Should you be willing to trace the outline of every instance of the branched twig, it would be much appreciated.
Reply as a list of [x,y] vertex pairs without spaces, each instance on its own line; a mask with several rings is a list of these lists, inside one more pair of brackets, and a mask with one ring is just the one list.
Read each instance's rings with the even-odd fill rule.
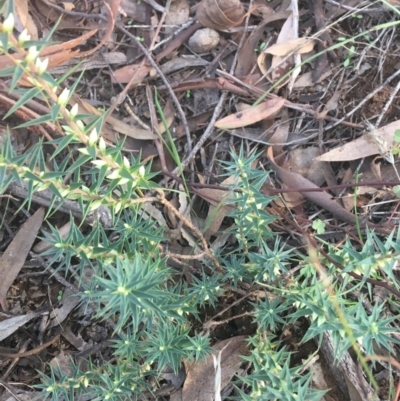
[[184,216],[165,198],[164,192],[160,189],[156,189],[156,191],[159,196],[159,201],[165,206],[178,218],[182,221],[184,225],[190,229],[198,238],[203,246],[203,250],[214,264],[218,270],[222,271],[220,264],[214,256],[209,248],[205,239],[203,235],[200,230],[196,227]]
[[153,58],[149,52],[146,48],[138,39],[138,38],[127,30],[120,23],[115,25],[130,38],[134,40],[139,48],[143,53],[148,61],[157,72],[164,83],[176,107],[184,128],[186,136],[188,143],[188,147],[191,142],[190,132],[186,117],[184,112],[181,106],[179,101],[171,87],[167,79],[156,62],[155,62]]

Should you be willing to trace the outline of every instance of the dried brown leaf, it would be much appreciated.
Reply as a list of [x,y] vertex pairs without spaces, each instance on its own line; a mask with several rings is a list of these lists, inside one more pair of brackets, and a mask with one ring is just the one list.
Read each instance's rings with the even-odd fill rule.
[[145,2],[141,2],[128,0],[122,0],[121,5],[121,7],[128,17],[140,23],[146,23],[147,6]]
[[[284,23],[278,36],[276,44],[268,49],[275,48],[277,53],[284,53],[284,56],[278,55],[273,55],[273,56],[265,51],[259,55],[257,62],[260,69],[270,82],[274,83],[283,77],[295,64],[295,53],[291,55],[289,50],[293,51],[296,47],[289,46],[290,43],[300,44],[300,50],[302,42],[303,44],[309,39],[298,38],[298,34],[296,21],[292,13]],[[279,87],[285,85],[290,79],[286,79],[285,81],[280,83]],[[312,50],[308,46],[312,45],[306,45],[305,49],[309,51]],[[279,46],[283,44],[282,50]],[[283,45],[287,42],[288,45]]]
[[75,5],[71,2],[64,2],[62,3],[65,9],[65,10],[70,11],[72,11],[75,7]]
[[31,36],[32,40],[38,40],[38,31],[36,25],[33,20],[29,12],[28,0],[15,0],[15,6],[16,16],[19,20],[22,25],[23,29],[26,29],[29,35]]
[[302,192],[301,188],[319,188],[319,187],[297,173],[287,171],[277,165],[274,160],[272,148],[270,147],[267,154],[269,161],[271,162],[271,166],[281,181],[287,185],[290,189],[298,189],[301,194],[308,199],[328,211],[329,211],[335,216],[348,223],[352,224],[356,224],[356,216],[346,210],[336,202],[332,198],[327,192]]
[[[40,56],[42,59],[49,58],[49,69],[53,68],[74,57],[78,56],[80,50],[72,51],[70,50],[75,47],[80,45],[92,36],[98,31],[96,30],[92,30],[79,37],[61,44],[54,45],[46,47],[40,52]],[[0,69],[4,69],[7,67],[14,65],[14,62],[7,57],[9,56],[3,55],[0,58]],[[18,55],[18,54],[14,56],[14,59],[19,60],[23,60],[23,55]]]
[[316,185],[321,186],[325,181],[325,177],[323,169],[323,162],[312,160],[320,154],[320,149],[316,147],[308,147],[306,148],[300,148],[294,149],[290,151],[284,162],[281,166],[284,170],[295,172],[301,175]]
[[246,109],[241,112],[230,115],[220,120],[215,123],[215,127],[222,129],[232,129],[242,127],[253,124],[260,121],[264,119],[271,118],[275,116],[277,112],[279,112],[285,103],[285,99],[279,97],[275,97],[264,102],[256,106]]
[[14,281],[22,267],[30,250],[40,228],[42,224],[45,212],[44,208],[41,207],[24,223],[0,259],[0,304],[4,311],[7,309],[6,300],[6,295],[8,290]]
[[0,322],[0,341],[2,341],[9,336],[15,332],[20,327],[24,325],[34,318],[35,318],[43,312],[39,311],[38,312],[30,313],[26,315],[15,316],[4,320]]
[[330,76],[333,72],[331,69],[324,72],[317,81],[313,81],[313,71],[310,71],[300,75],[294,84],[293,89],[301,89],[307,87],[314,86],[315,84],[320,82]]
[[[316,160],[323,161],[346,161],[355,160],[382,153],[380,151],[379,144],[370,137],[370,134],[365,134],[360,137],[328,152],[314,159]],[[395,131],[400,128],[400,119],[375,130],[375,135],[385,141],[390,145],[393,144],[394,140]]]
[[[112,116],[108,116],[106,121],[114,130],[121,134],[126,135],[135,139],[142,140],[150,140],[159,139],[158,135],[156,135],[149,129],[145,129],[132,126],[124,122],[117,118]],[[80,113],[89,113],[95,115],[99,115],[102,113],[76,94],[74,94],[70,102],[72,107],[77,102],[80,108]],[[167,122],[168,127],[170,127],[174,119],[175,112],[171,101],[168,101],[163,111]],[[162,134],[166,131],[164,125],[161,121],[157,127],[159,133]]]
[[[226,203],[228,192],[224,190],[213,189],[207,188],[201,188],[197,190],[199,195],[209,202],[210,202],[210,205],[206,221],[206,230],[204,234],[207,239],[208,239],[217,232],[221,225],[223,220],[228,212],[231,210],[232,206],[226,205]],[[221,183],[222,186],[228,186],[233,184],[236,182],[234,177],[230,176]]]
[[142,82],[145,77],[149,74],[151,68],[146,65],[134,64],[132,65],[127,65],[120,68],[115,71],[111,78],[112,82],[115,83],[119,82],[122,83],[129,83],[133,75],[135,75],[135,79],[132,81],[131,86],[136,85]]
[[247,343],[244,336],[238,336],[218,342],[213,347],[215,351],[211,354],[207,356],[206,360],[202,360],[197,363],[186,363],[187,375],[183,388],[182,395],[182,400],[199,401],[210,401],[214,400],[214,386],[215,372],[212,355],[218,356],[218,352],[222,350],[221,361],[221,388],[223,389],[230,381],[234,375],[240,368],[242,361],[241,355],[248,355]]
[[244,8],[242,4],[239,0],[202,0],[198,6],[196,12],[196,19],[205,27],[217,30],[224,30],[239,25],[243,20],[245,16]]
[[328,101],[325,107],[321,111],[317,110],[316,111],[314,117],[319,120],[323,120],[327,116],[328,112],[337,109],[339,100],[341,95],[342,90],[337,90]]
[[[282,111],[282,115],[281,120],[277,128],[273,134],[268,140],[269,144],[270,143],[273,147],[274,152],[276,155],[282,152],[283,145],[279,145],[286,142],[289,134],[290,123],[289,122],[289,117],[288,112],[286,108],[285,107]],[[278,144],[276,145],[272,145],[273,144]]]
[[253,68],[255,63],[256,63],[257,57],[255,50],[265,31],[265,26],[272,22],[283,19],[287,19],[291,12],[285,11],[279,11],[267,16],[257,27],[250,35],[239,51],[238,63],[235,72],[235,76],[244,76],[248,75]]
[[284,57],[290,54],[301,54],[311,52],[315,44],[315,41],[305,38],[295,38],[282,43],[277,43],[265,49],[264,52],[277,56]]

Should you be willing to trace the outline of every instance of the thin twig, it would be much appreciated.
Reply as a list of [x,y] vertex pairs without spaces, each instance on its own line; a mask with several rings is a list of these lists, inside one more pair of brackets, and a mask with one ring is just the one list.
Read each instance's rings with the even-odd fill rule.
[[203,247],[203,251],[205,251],[207,255],[214,264],[218,270],[222,271],[220,264],[214,256],[209,248],[207,243],[203,235],[200,230],[196,227],[183,215],[165,198],[164,192],[160,189],[155,189],[155,190],[159,196],[159,201],[165,206],[178,218],[182,221],[184,225],[190,229],[199,239]]
[[383,118],[394,99],[394,98],[399,90],[400,90],[400,81],[399,81],[396,86],[394,90],[392,92],[389,98],[385,104],[381,112],[380,113],[375,125],[377,128],[380,124],[382,119]]
[[387,78],[385,82],[371,92],[362,100],[360,102],[357,106],[347,113],[342,118],[335,122],[326,126],[325,130],[331,129],[335,127],[351,116],[359,109],[369,100],[377,93],[387,86],[390,82],[400,74],[400,69],[393,74],[388,78]]
[[381,12],[385,11],[389,11],[388,8],[381,7],[377,8],[366,8],[368,5],[365,6],[365,8],[358,8],[352,7],[333,0],[325,0],[325,2],[333,5],[348,11],[351,11],[359,13],[359,14],[364,13]]
[[171,3],[171,0],[167,0],[167,3],[165,7],[162,15],[158,24],[153,38],[151,43],[149,47],[149,52],[151,52],[154,50],[154,46],[160,31],[161,27],[165,20],[166,16],[169,11]]
[[[203,145],[208,138],[210,137],[214,130],[214,125],[222,110],[223,104],[224,104],[228,94],[227,92],[223,92],[216,106],[212,117],[206,129],[188,156],[181,162],[181,167],[174,169],[173,174],[177,174],[179,172],[179,168],[183,168],[187,166],[194,158],[197,153]],[[245,29],[242,36],[236,53],[230,69],[230,75],[234,74],[240,48],[242,47],[245,40],[246,34],[246,29]],[[249,22],[250,12],[246,18],[245,27],[247,27]],[[249,5],[249,9],[252,9],[253,0],[251,0]]]
[[184,112],[177,97],[176,96],[169,83],[162,71],[146,48],[138,39],[135,35],[132,34],[127,30],[120,24],[116,24],[117,27],[128,36],[135,41],[140,50],[141,50],[149,62],[152,66],[157,72],[164,83],[177,109],[179,115],[181,119],[185,132],[188,143],[188,147],[191,148],[191,139],[190,132],[186,117]]
[[[233,75],[224,71],[217,69],[217,74],[233,81],[239,84],[250,91],[253,95],[258,96],[264,94],[263,90],[252,85],[250,85],[233,76]],[[301,105],[285,100],[284,107],[302,112],[314,116],[315,110],[305,106]],[[340,120],[336,118],[327,115],[323,118],[326,120],[336,122],[340,124],[354,128],[364,128],[362,125],[346,121]],[[270,99],[278,96],[274,94],[269,94],[268,96]]]

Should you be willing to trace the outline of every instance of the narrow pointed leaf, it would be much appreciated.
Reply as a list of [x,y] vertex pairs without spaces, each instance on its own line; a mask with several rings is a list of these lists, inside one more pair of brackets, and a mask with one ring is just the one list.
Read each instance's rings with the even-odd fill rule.
[[22,65],[19,65],[15,67],[15,70],[13,76],[12,81],[10,85],[9,92],[12,93],[15,89],[18,83],[18,82],[23,75],[24,74],[24,70],[22,67]]
[[16,127],[14,128],[20,128],[32,126],[40,124],[51,121],[52,119],[51,115],[49,114],[37,118],[33,120],[31,120],[19,125]]
[[36,88],[32,88],[29,90],[23,95],[21,97],[10,109],[6,114],[4,118],[6,118],[13,114],[14,112],[38,95],[40,91]]

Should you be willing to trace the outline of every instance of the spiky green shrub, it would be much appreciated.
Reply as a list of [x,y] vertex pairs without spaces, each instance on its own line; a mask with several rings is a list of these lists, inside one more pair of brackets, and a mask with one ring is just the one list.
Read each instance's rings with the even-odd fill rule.
[[[234,177],[236,184],[232,186],[229,201],[234,207],[229,217],[233,223],[230,234],[236,239],[235,248],[228,244],[215,255],[222,269],[216,269],[211,260],[205,260],[213,275],[202,272],[194,274],[192,284],[174,280],[159,247],[164,242],[163,229],[141,206],[149,199],[144,195],[158,188],[149,165],[144,166],[138,158],[124,156],[122,145],[109,148],[100,135],[104,116],[79,116],[75,108],[69,109],[68,100],[79,84],[79,77],[68,90],[64,85],[65,80],[73,71],[57,79],[46,71],[46,62],[40,59],[40,52],[51,37],[34,43],[23,33],[18,39],[13,36],[13,1],[3,1],[2,10],[5,18],[0,35],[1,51],[16,63],[0,73],[0,77],[10,77],[10,91],[22,95],[8,116],[33,98],[48,105],[52,112],[20,126],[33,126],[48,121],[59,127],[60,137],[46,143],[54,146],[51,169],[47,169],[42,140],[23,154],[16,153],[9,138],[0,151],[0,187],[3,192],[12,181],[26,186],[28,194],[24,203],[29,207],[34,193],[50,189],[52,196],[48,216],[65,200],[78,201],[83,220],[101,208],[110,213],[110,222],[104,226],[95,218],[92,228],[83,230],[72,221],[68,237],[63,237],[54,226],[45,238],[52,246],[45,254],[49,267],[79,280],[82,289],[80,296],[83,304],[98,311],[94,317],[112,325],[116,338],[112,343],[115,359],[100,366],[89,363],[84,372],[77,364],[72,364],[71,373],[66,373],[60,368],[51,368],[49,373],[42,373],[42,397],[53,400],[74,400],[83,395],[96,400],[118,400],[139,399],[145,392],[152,391],[165,366],[178,371],[184,359],[200,360],[211,351],[209,336],[194,332],[191,321],[200,317],[201,306],[217,304],[227,285],[236,288],[246,283],[247,288],[265,289],[265,297],[251,302],[257,330],[248,340],[251,353],[243,359],[252,365],[247,377],[238,378],[237,396],[244,400],[319,400],[323,393],[310,388],[311,374],[291,364],[290,354],[279,341],[279,334],[285,325],[302,323],[308,327],[303,340],[316,338],[324,332],[331,332],[335,342],[335,353],[339,358],[347,348],[357,345],[361,353],[375,354],[374,343],[391,353],[398,342],[391,334],[396,330],[394,317],[389,315],[386,305],[397,310],[398,306],[392,295],[382,303],[374,302],[370,278],[379,282],[390,281],[395,288],[399,287],[393,268],[400,255],[400,236],[393,234],[383,242],[373,233],[367,232],[364,248],[359,249],[349,241],[338,249],[328,244],[323,244],[331,258],[319,257],[327,278],[323,279],[314,259],[289,247],[270,228],[276,218],[265,210],[272,200],[261,191],[269,173],[252,168],[258,155],[231,152],[231,161],[224,164],[226,175]],[[87,266],[95,272],[95,278],[86,285],[82,278]],[[23,74],[32,82],[33,88],[20,88],[17,83]],[[73,145],[80,155],[74,160],[66,157]],[[302,266],[300,272],[285,280],[297,264]],[[373,301],[372,309],[366,310],[363,298]],[[362,279],[351,278],[346,272],[358,272]],[[355,291],[362,295],[356,299],[350,296]],[[21,61],[15,61],[15,53],[21,56]]]

